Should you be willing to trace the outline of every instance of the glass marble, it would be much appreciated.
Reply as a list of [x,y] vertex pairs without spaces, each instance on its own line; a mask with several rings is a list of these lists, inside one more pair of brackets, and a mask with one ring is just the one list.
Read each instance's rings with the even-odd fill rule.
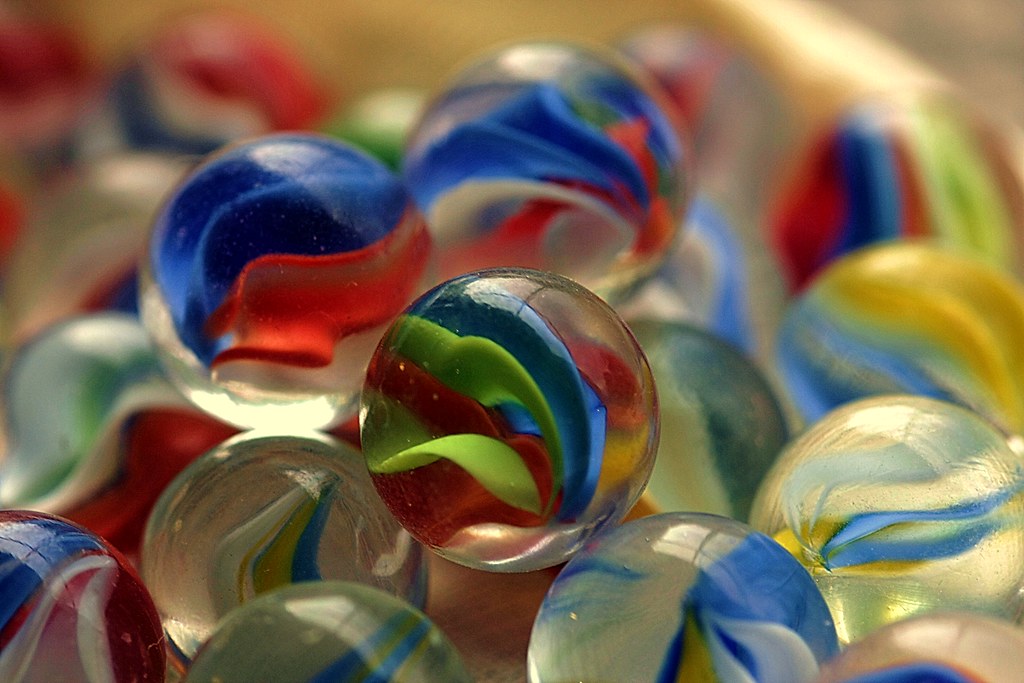
[[613,310],[594,294],[561,275],[523,269],[494,269],[468,274],[443,283],[414,302],[387,331],[369,365],[360,411],[363,453],[378,492],[396,517],[417,538],[454,562],[493,571],[528,571],[562,562],[596,531],[620,520],[638,499],[651,471],[658,437],[657,400],[649,366],[631,333]]
[[164,198],[183,177],[190,165],[180,157],[155,154],[112,154],[89,164],[68,168],[52,179],[36,194],[21,237],[12,250],[2,292],[2,311],[9,336],[16,344],[62,318],[84,312],[108,309],[136,312],[137,306],[137,264],[144,254],[152,219]]
[[520,266],[557,272],[570,277],[607,298],[618,298],[657,267],[676,234],[689,195],[688,158],[660,93],[613,55],[563,43],[524,43],[493,51],[459,72],[429,104],[410,136],[403,162],[403,176],[445,256],[440,265],[442,278],[486,267]]
[[13,683],[52,683],[56,681],[131,683],[164,680],[165,658],[159,619],[148,592],[126,559],[96,535],[65,520],[47,514],[0,509],[0,625],[4,636],[0,645],[0,680]]
[[343,108],[341,112],[323,128],[326,133],[347,141],[369,152],[396,171],[400,168],[407,138],[427,102],[427,92],[419,89],[394,87],[375,90],[355,100]]
[[339,141],[313,134],[276,134],[240,143],[212,156],[187,176],[157,215],[140,280],[140,306],[143,320],[155,339],[170,376],[195,403],[212,414],[243,427],[279,425],[314,428],[330,425],[354,413],[365,365],[387,324],[417,295],[430,255],[430,239],[422,220],[399,181],[381,162]]
[[397,598],[372,587],[349,582],[325,581],[290,585],[262,595],[235,610],[218,623],[216,631],[199,652],[185,678],[185,683],[248,683],[270,679],[278,683],[312,683],[322,681],[372,681],[376,683],[469,683],[470,679],[454,646],[422,612]]
[[332,96],[299,57],[297,48],[284,39],[280,31],[242,12],[221,9],[189,12],[159,25],[159,29],[137,43],[128,62],[118,70],[101,102],[84,120],[75,135],[73,155],[79,159],[94,159],[116,150],[157,151],[197,156],[207,154],[229,142],[275,131],[308,129],[318,123],[325,113]]
[[815,683],[1001,683],[1017,680],[1024,669],[1024,630],[1004,620],[963,612],[941,612],[906,619],[881,628],[846,648],[843,653],[826,664]]
[[963,105],[948,97],[929,96],[900,101],[869,101],[859,104],[818,134],[801,153],[797,167],[778,192],[766,221],[771,243],[792,290],[802,289],[821,268],[840,256],[867,244],[899,238],[929,235],[938,243],[970,253],[998,267],[1024,272],[1024,223],[1019,208],[1024,197],[1015,169],[1012,147]]
[[756,489],[789,438],[785,415],[770,385],[754,364],[739,350],[710,333],[685,324],[641,319],[627,322],[647,356],[658,389],[661,435],[655,465],[642,501],[654,511],[698,511],[746,520]]
[[836,406],[858,398],[884,393],[920,394],[960,403],[989,418],[1009,434],[1024,434],[1024,286],[1004,272],[960,253],[921,242],[897,242],[861,249],[829,265],[790,308],[780,328],[777,346],[778,371],[795,408],[811,423]]
[[165,489],[148,520],[141,553],[141,572],[159,610],[175,665],[183,670],[219,620],[236,607],[280,586],[307,581],[344,580],[366,582],[422,606],[426,596],[426,568],[421,549],[399,525],[376,496],[358,451],[328,436],[315,433],[280,436],[253,431],[234,437],[196,460]]
[[1024,461],[1009,448],[1003,435],[981,416],[955,404],[919,396],[893,395],[863,399],[839,408],[821,419],[787,446],[761,486],[751,510],[751,525],[780,541],[811,573],[832,609],[840,639],[848,643],[891,621],[942,609],[960,609],[1018,620],[1024,612]]
[[0,507],[32,509],[57,514],[84,525],[129,554],[137,548],[144,521],[164,486],[193,459],[232,434],[236,430],[203,414],[190,406],[164,377],[149,338],[137,320],[124,314],[106,313],[67,319],[15,348],[5,364],[2,387],[3,455],[0,459]]
[[713,515],[675,512],[645,517],[594,538],[567,564],[550,587],[535,620],[528,650],[528,678],[531,683],[574,681],[694,681],[807,683],[817,674],[820,663],[839,653],[838,643],[830,612],[812,579],[779,544],[738,521]]

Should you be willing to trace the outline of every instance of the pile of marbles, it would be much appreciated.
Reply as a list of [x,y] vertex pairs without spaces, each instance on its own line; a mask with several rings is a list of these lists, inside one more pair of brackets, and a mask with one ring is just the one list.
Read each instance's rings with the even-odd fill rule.
[[[90,63],[76,36],[59,26],[0,14],[0,426],[0,681],[469,681],[527,677],[531,681],[1013,681],[1022,669],[1024,597],[1024,186],[995,136],[947,95],[865,103],[800,144],[786,98],[740,49],[678,27],[660,27],[597,47],[554,41],[511,44],[478,56],[430,94],[396,88],[344,103],[270,29],[240,14],[189,14],[166,26],[109,74]],[[519,660],[503,669],[438,627],[430,574],[461,566],[472,575],[541,577]],[[772,107],[759,126],[747,126],[751,101]],[[501,611],[510,583],[497,582],[485,596]]]

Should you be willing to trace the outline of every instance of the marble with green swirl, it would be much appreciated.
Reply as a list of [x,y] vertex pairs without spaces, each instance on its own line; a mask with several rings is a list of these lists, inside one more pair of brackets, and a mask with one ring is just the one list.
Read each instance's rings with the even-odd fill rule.
[[810,571],[834,613],[840,638],[847,643],[888,623],[934,610],[963,609],[1019,621],[1024,610],[1024,463],[994,424],[968,409],[934,399],[903,395],[888,395],[853,402],[828,414],[787,446],[759,489],[751,511],[751,524],[781,542]]
[[638,498],[651,471],[658,434],[656,397],[649,367],[635,339],[612,309],[589,291],[562,276],[525,269],[495,269],[468,274],[443,283],[417,300],[392,324],[371,360],[361,401],[361,441],[371,477],[384,502],[412,535],[448,558],[465,565],[497,571],[525,571],[564,562],[592,533],[623,518]]

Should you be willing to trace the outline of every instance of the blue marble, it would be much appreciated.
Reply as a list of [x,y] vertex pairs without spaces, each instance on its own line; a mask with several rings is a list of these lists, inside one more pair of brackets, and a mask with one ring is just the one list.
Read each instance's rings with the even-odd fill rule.
[[[838,643],[830,611],[812,579],[782,546],[738,521],[719,516],[693,513],[665,513],[632,521],[589,542],[564,568],[552,585],[535,620],[528,652],[528,679],[533,682],[561,680],[747,681],[811,681],[817,673],[819,664],[838,653]],[[626,632],[638,637],[622,638]]]

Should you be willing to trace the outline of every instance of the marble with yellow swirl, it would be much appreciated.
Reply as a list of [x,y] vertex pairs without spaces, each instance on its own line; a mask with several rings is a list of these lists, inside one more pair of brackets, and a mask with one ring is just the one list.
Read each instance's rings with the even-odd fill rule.
[[1010,449],[1002,434],[979,415],[951,403],[918,396],[892,395],[861,400],[833,411],[788,445],[766,478],[753,503],[751,524],[786,546],[812,574],[834,614],[840,638],[849,642],[887,623],[938,609],[964,609],[1019,621],[1024,613],[1024,461]]
[[921,242],[899,242],[863,249],[835,262],[820,275],[789,310],[779,332],[777,348],[779,371],[792,401],[809,423],[832,409],[853,399],[884,393],[905,393],[923,395],[964,405],[984,415],[1012,435],[1024,432],[1024,299],[1024,287],[1006,273],[970,257]]
[[358,452],[327,436],[311,433],[286,437],[252,431],[229,440],[197,460],[166,489],[150,517],[142,547],[141,572],[159,610],[175,665],[184,668],[219,620],[235,607],[282,586],[311,581],[346,580],[367,583],[422,606],[425,600],[426,573],[420,548],[389,514],[375,495]]
[[783,547],[739,521],[711,514],[672,512],[641,518],[595,538],[563,568],[547,593],[535,620],[528,651],[528,675],[531,683],[571,681],[626,681],[751,683],[781,681],[805,683],[815,678],[819,664],[839,652],[832,616],[813,581]]

